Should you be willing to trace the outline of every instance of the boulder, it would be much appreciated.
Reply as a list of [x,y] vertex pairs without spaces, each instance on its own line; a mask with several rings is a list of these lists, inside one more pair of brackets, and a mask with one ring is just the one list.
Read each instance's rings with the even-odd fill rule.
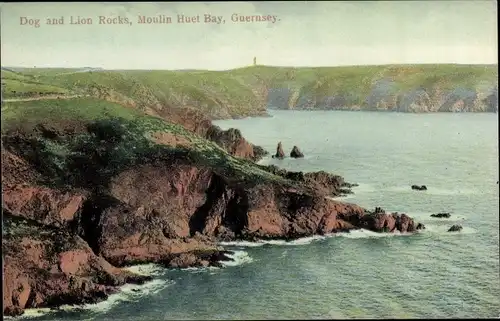
[[432,214],[429,216],[436,218],[450,218],[451,216],[451,214],[449,213],[435,213],[437,214]]
[[463,228],[462,226],[457,224],[458,225],[455,225],[451,226],[448,230],[448,232],[458,232],[462,230]]
[[290,157],[295,158],[303,158],[304,156],[304,155],[299,149],[297,146],[293,146],[292,151],[290,153]]

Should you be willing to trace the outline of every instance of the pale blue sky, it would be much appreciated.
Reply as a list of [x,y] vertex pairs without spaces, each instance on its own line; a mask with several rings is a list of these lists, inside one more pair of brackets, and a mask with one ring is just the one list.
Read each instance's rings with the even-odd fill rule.
[[[73,67],[91,66],[107,68],[146,69],[229,69],[248,65],[256,55],[260,64],[298,66],[326,66],[370,64],[417,63],[497,63],[497,1],[418,1],[270,2],[172,3],[1,3],[1,44],[2,66]],[[137,23],[139,15],[155,16],[160,14],[174,17],[178,14],[202,16],[206,13],[224,16],[226,24],[184,24],[142,25]],[[273,24],[269,22],[237,24],[230,21],[232,13],[243,15],[276,15],[280,20]],[[97,25],[99,15],[128,17],[133,25]],[[93,17],[94,25],[69,25],[70,16]],[[39,28],[19,25],[21,16],[42,20]],[[65,17],[65,25],[55,26],[45,25],[46,17],[60,18]]]

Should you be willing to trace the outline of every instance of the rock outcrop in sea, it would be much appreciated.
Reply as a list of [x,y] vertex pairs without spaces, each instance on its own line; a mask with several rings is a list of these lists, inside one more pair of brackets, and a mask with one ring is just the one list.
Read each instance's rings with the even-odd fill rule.
[[450,218],[451,216],[451,214],[449,213],[434,213],[436,214],[432,214],[429,216],[436,218]]
[[276,149],[276,153],[273,156],[273,158],[283,159],[285,156],[285,154],[283,150],[282,144],[283,143],[279,142]]
[[458,232],[462,230],[463,228],[462,226],[457,224],[458,225],[455,225],[451,226],[448,230],[448,232]]
[[297,146],[293,146],[293,147],[290,153],[290,157],[295,158],[303,158],[304,156],[304,155],[299,149]]
[[257,165],[254,161],[264,153],[262,149],[247,142],[236,129],[223,131],[204,121],[184,113],[176,115],[171,122],[149,117],[133,119],[108,118],[89,122],[78,120],[26,126],[11,130],[2,136],[2,191],[5,234],[2,247],[4,257],[3,310],[6,315],[20,315],[24,309],[93,302],[104,299],[122,284],[147,282],[149,278],[125,271],[122,267],[142,263],[156,263],[173,268],[193,266],[218,266],[220,261],[229,259],[218,241],[269,239],[291,239],[363,228],[379,232],[413,232],[424,227],[405,214],[387,214],[379,209],[371,211],[356,205],[333,200],[329,198],[351,193],[352,184],[345,182],[342,177],[324,172],[305,173],[288,171],[272,166]]

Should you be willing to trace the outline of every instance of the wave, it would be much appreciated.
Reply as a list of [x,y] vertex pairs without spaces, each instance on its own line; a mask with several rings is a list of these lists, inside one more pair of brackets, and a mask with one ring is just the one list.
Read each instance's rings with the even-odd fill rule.
[[75,306],[65,305],[60,307],[59,309],[68,311],[77,310],[88,310],[99,313],[106,312],[120,303],[138,301],[141,297],[155,294],[167,287],[174,284],[174,281],[166,279],[155,279],[141,285],[127,284],[119,288],[118,292],[110,295],[107,300],[92,304],[88,304],[81,306]]
[[323,239],[327,236],[316,235],[297,239],[291,241],[276,239],[278,240],[258,240],[254,242],[246,241],[240,241],[222,242],[218,243],[223,246],[242,247],[258,247],[266,245],[293,246],[310,244],[314,241]]
[[253,262],[253,260],[246,251],[239,250],[235,250],[232,254],[225,254],[229,257],[233,259],[233,261],[221,261],[221,263],[225,266],[231,267],[246,264]]
[[[460,234],[472,234],[478,232],[475,229],[464,225],[462,230],[458,232],[448,232],[448,229],[454,224],[448,224],[446,225],[426,225],[426,229],[417,231],[413,233],[396,231],[391,233],[381,233],[363,229],[353,230],[349,232],[342,232],[306,237],[291,241],[281,240],[259,240],[254,242],[244,241],[220,242],[219,244],[223,246],[244,248],[247,247],[260,247],[265,245],[280,246],[298,246],[311,244],[312,242],[324,240],[336,237],[342,237],[352,239],[380,238],[393,237],[408,237],[423,234],[436,234],[451,235],[449,236]],[[282,256],[286,256],[286,251],[285,251]]]
[[471,227],[467,226],[463,226],[462,230],[461,231],[453,232],[448,232],[448,229],[454,224],[449,224],[445,225],[426,225],[426,229],[421,231],[421,233],[428,234],[438,234],[441,236],[454,236],[466,234],[473,234],[477,233],[477,230]]
[[88,310],[99,313],[106,312],[115,306],[123,302],[129,302],[138,301],[141,297],[158,293],[165,288],[175,283],[175,281],[163,279],[155,279],[141,285],[127,284],[119,288],[118,292],[110,295],[107,300],[92,304],[87,304],[79,306],[77,305],[64,305],[55,310],[71,311]]
[[9,320],[15,320],[28,319],[40,317],[55,311],[50,308],[33,308],[31,309],[25,309],[23,315],[15,317],[8,316],[4,316],[4,319]]
[[[26,309],[23,315],[10,319],[28,319],[40,317],[51,313],[55,313],[63,311],[89,311],[99,313],[108,311],[119,303],[135,301],[139,300],[141,297],[155,294],[174,283],[174,281],[163,279],[154,279],[141,285],[133,284],[126,284],[120,287],[117,292],[112,294],[105,300],[94,304],[74,305],[65,305],[55,308],[42,308]],[[154,264],[142,264],[144,265],[131,266],[123,269],[142,275],[155,276],[161,275],[164,270],[161,266]]]
[[322,235],[317,235],[301,238],[294,240],[290,241],[284,240],[258,240],[254,242],[244,241],[240,241],[222,242],[218,243],[223,246],[234,247],[260,247],[265,245],[284,246],[298,246],[311,244],[313,242],[319,241],[335,237],[358,238],[388,237],[399,236],[410,236],[415,234],[413,233],[400,233],[399,231],[391,233],[381,233],[375,232],[368,230],[362,229],[357,230],[353,230],[349,232],[341,232]]
[[150,264],[146,264],[136,265],[128,267],[122,268],[122,270],[125,270],[139,275],[148,276],[158,276],[164,274],[165,270],[165,268],[160,265],[152,263]]
[[362,229],[358,229],[360,230],[356,230],[349,232],[351,233],[338,233],[338,235],[333,234],[336,236],[350,238],[352,239],[369,238],[394,237],[397,236],[412,236],[420,232],[412,233],[408,233],[406,232],[402,233],[398,231],[397,231],[390,233],[380,233],[368,230]]
[[186,272],[192,273],[194,274],[198,273],[202,273],[210,271],[213,273],[220,269],[217,267],[210,266],[208,267],[192,267],[182,268],[179,270]]
[[[219,261],[225,267],[231,267],[238,266],[246,264],[253,262],[253,258],[251,258],[247,252],[242,250],[232,250],[233,254],[226,254],[228,257],[233,259],[233,261]],[[180,269],[183,271],[195,274],[200,273],[210,272],[211,275],[215,274],[222,269],[219,267],[210,266],[208,267],[191,267]],[[245,242],[248,247],[252,246],[251,242]]]

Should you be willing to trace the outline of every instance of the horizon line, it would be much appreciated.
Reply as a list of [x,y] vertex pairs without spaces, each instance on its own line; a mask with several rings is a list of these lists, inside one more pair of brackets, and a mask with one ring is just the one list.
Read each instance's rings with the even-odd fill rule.
[[224,69],[204,69],[188,68],[172,69],[160,68],[156,69],[148,68],[107,68],[100,66],[85,66],[81,67],[75,66],[70,67],[54,66],[47,67],[45,66],[7,66],[1,65],[1,69],[75,69],[98,69],[106,71],[134,70],[141,71],[215,71],[228,71],[246,68],[259,67],[286,68],[325,68],[348,67],[357,67],[380,66],[409,66],[414,65],[418,66],[423,65],[460,65],[483,66],[497,66],[499,62],[491,63],[465,63],[447,62],[445,63],[396,63],[392,64],[388,63],[384,64],[370,64],[348,65],[334,65],[312,66],[275,65],[266,65],[262,64],[241,66],[239,67]]

